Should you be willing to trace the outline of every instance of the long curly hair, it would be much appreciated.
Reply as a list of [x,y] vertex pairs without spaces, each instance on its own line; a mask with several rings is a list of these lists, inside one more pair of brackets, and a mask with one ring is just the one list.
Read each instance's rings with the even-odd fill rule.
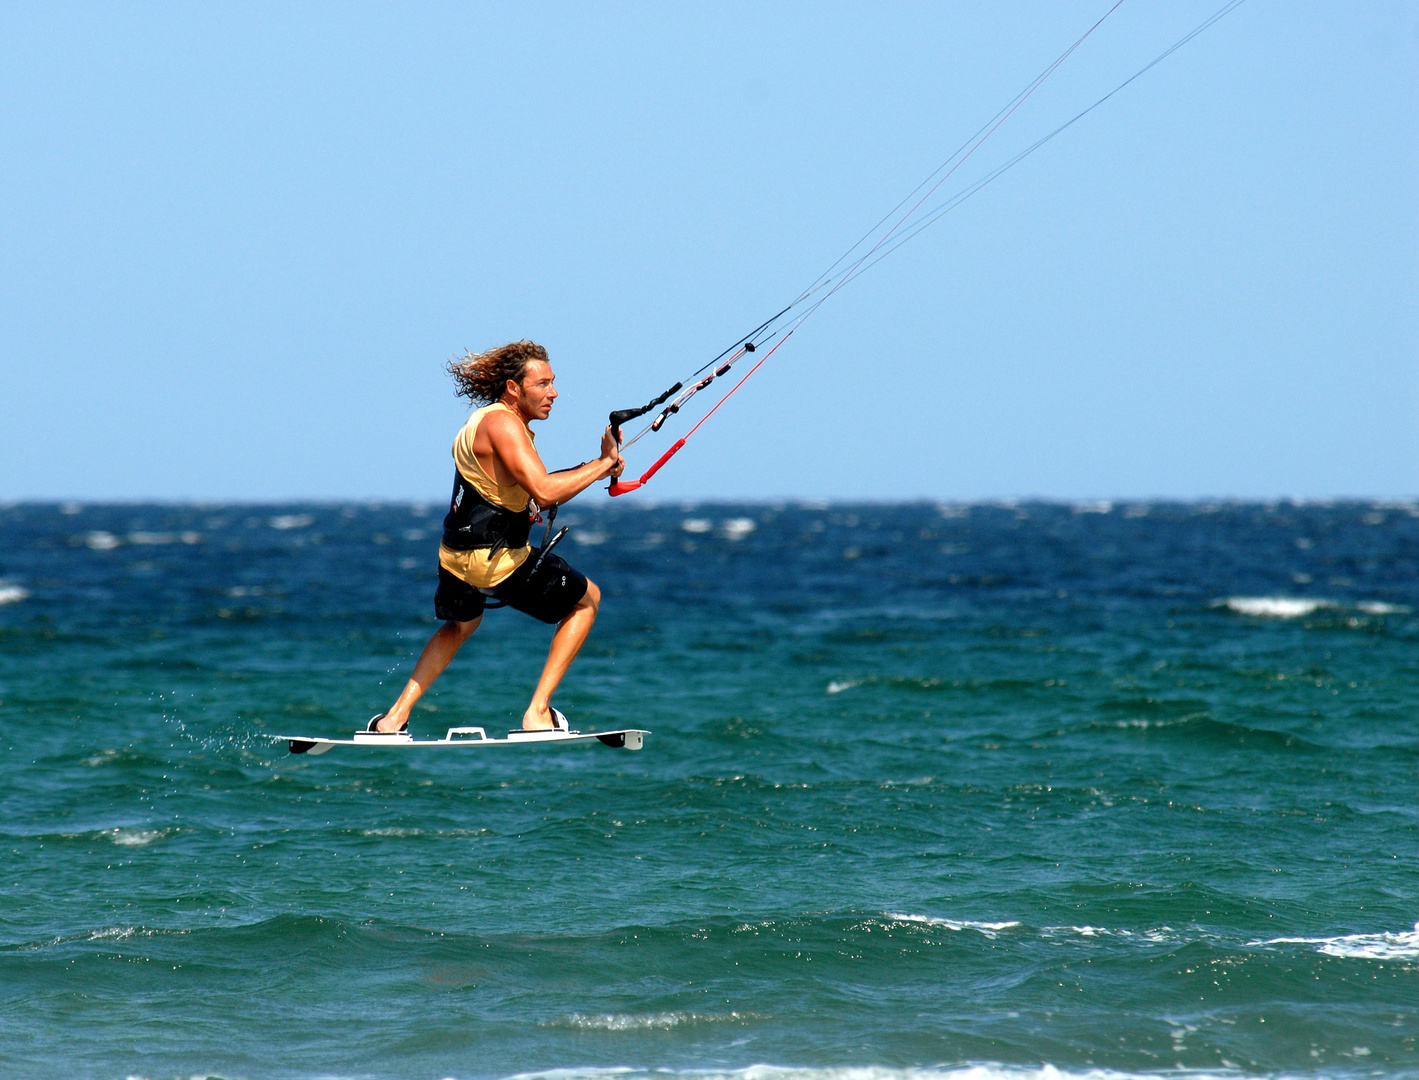
[[548,353],[544,347],[529,340],[519,340],[476,354],[466,350],[464,356],[450,360],[447,369],[455,381],[457,394],[480,404],[489,404],[503,397],[508,379],[521,385],[528,363],[532,361],[548,361]]

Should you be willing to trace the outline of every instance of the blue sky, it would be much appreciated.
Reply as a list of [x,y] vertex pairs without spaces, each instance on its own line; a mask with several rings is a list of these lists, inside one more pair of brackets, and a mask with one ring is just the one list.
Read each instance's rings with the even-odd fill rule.
[[[607,410],[644,402],[778,309],[1106,10],[1107,2],[883,5],[6,5],[0,8],[0,498],[113,499],[444,498],[450,483],[449,442],[466,414],[442,368],[452,353],[528,336],[550,348],[563,396],[538,438],[550,468],[592,457]],[[1419,273],[1419,7],[1404,3],[1249,2],[823,306],[638,498],[1382,497],[1419,494]],[[967,182],[1096,99],[1221,5],[1128,0],[957,176]],[[642,470],[689,422],[632,451],[630,473]]]

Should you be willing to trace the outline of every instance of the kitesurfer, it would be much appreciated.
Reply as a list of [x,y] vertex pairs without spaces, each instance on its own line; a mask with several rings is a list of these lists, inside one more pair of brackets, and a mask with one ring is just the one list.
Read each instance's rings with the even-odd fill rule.
[[527,540],[536,514],[566,502],[601,479],[619,477],[624,467],[616,437],[608,425],[596,460],[549,474],[534,446],[530,423],[547,419],[558,395],[546,348],[525,339],[450,362],[458,394],[480,404],[454,439],[455,483],[440,548],[435,613],[443,622],[427,643],[406,686],[391,708],[368,722],[369,733],[398,734],[406,730],[411,709],[481,623],[485,605],[491,598],[557,627],[542,674],[521,721],[527,731],[568,727],[565,717],[550,705],[551,697],[587,637],[596,617],[600,596],[598,587],[552,551],[538,552]]

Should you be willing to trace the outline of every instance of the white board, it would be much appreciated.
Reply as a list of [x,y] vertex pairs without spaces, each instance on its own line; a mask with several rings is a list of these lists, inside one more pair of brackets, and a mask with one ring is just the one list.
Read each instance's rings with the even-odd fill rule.
[[453,727],[443,739],[417,740],[406,734],[394,736],[360,732],[347,739],[333,739],[305,736],[274,735],[269,737],[289,742],[289,751],[294,754],[308,753],[319,755],[339,746],[375,747],[391,749],[422,748],[461,748],[496,747],[599,742],[612,747],[640,750],[648,731],[640,729],[622,729],[600,732],[569,732],[556,730],[512,731],[506,738],[489,738],[483,727]]

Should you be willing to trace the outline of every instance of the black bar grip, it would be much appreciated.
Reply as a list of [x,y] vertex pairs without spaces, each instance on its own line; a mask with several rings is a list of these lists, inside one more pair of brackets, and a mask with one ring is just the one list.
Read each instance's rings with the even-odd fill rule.
[[653,400],[640,408],[626,409],[614,411],[609,414],[609,421],[613,435],[619,444],[621,437],[620,429],[621,425],[644,414],[662,403],[682,388],[682,383],[678,382]]

